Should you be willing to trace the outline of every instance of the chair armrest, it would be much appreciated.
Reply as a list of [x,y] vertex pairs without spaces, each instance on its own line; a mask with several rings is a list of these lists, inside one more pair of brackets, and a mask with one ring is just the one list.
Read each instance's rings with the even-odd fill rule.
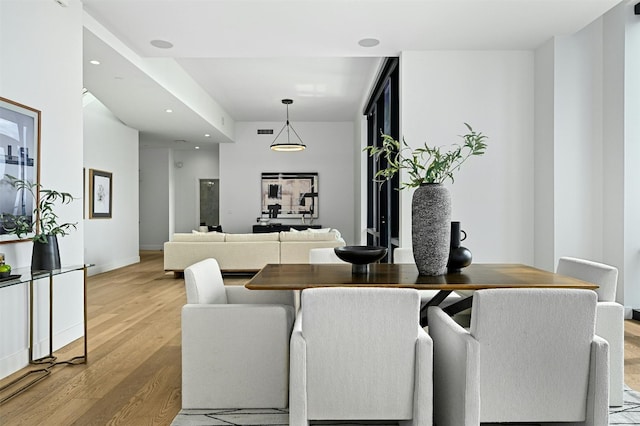
[[289,391],[289,424],[296,425],[308,424],[307,417],[307,389],[306,342],[301,331],[301,315],[299,310],[295,323],[294,329],[291,335],[290,344],[290,369],[289,376],[290,380]]
[[431,307],[427,310],[429,327],[428,331],[433,340],[433,385],[434,407],[434,422],[441,426],[479,425],[480,421],[480,351],[479,344],[470,333],[458,324],[439,307]]
[[609,388],[609,346],[607,341],[599,336],[595,335],[591,345],[591,354],[589,378],[587,401],[587,408],[585,426],[591,426],[604,425],[608,424]]
[[294,295],[293,291],[287,290],[251,290],[239,285],[230,285],[225,287],[228,304],[281,304],[294,306]]
[[428,425],[432,424],[433,414],[433,342],[430,336],[420,326],[418,333],[416,344],[415,376],[414,389],[413,412],[413,418],[411,422],[400,422],[400,425],[411,424],[417,425],[421,424]]
[[623,343],[624,337],[624,307],[620,304],[616,302],[598,302],[596,306],[596,334],[608,341],[611,346],[612,344],[612,340]]
[[606,340],[609,344],[609,376],[610,374],[609,403],[610,406],[623,406],[624,374],[624,307],[620,304],[616,302],[598,302],[596,306],[596,320],[595,333]]

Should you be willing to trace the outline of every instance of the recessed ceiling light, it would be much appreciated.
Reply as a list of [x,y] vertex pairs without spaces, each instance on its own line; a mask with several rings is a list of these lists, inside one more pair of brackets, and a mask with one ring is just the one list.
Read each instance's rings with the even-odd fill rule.
[[360,46],[365,47],[372,47],[376,46],[381,42],[377,39],[373,38],[364,38],[360,40],[359,39],[358,43]]
[[195,149],[198,150],[201,148],[199,146],[195,146]]
[[171,109],[166,109],[165,111],[168,113],[172,113],[174,111]]
[[157,40],[152,40],[150,43],[151,45],[157,48],[165,49],[169,49],[173,47],[173,44],[170,42],[165,40],[155,39]]
[[204,134],[204,136],[208,138],[208,137],[212,136],[211,135],[207,133],[208,134]]
[[89,60],[90,64],[95,65],[99,65],[100,63],[100,61],[96,60],[90,60],[90,62]]

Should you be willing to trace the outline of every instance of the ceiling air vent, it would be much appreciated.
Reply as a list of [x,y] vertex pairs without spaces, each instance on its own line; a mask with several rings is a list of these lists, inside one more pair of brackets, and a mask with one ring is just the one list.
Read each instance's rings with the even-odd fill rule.
[[257,134],[262,135],[272,135],[273,133],[273,129],[258,129],[257,132]]

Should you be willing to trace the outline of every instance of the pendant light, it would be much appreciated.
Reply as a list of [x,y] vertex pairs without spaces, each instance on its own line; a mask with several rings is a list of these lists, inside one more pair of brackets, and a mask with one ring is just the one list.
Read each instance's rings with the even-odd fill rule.
[[[305,150],[306,146],[303,142],[293,127],[290,123],[289,118],[289,111],[288,109],[289,105],[293,103],[293,100],[289,99],[282,99],[282,103],[286,105],[287,115],[286,123],[282,128],[270,146],[271,150],[278,151],[288,152],[295,151],[300,151]],[[286,141],[278,142],[278,139],[286,128]],[[292,131],[298,141],[291,141],[291,133]]]

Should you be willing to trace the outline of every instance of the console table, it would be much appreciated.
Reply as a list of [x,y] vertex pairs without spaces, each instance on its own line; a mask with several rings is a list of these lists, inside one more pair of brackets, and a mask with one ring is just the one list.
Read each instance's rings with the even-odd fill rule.
[[[29,371],[10,382],[0,388],[0,393],[9,392],[6,396],[0,397],[0,405],[49,376],[54,366],[59,365],[74,365],[87,363],[88,356],[87,347],[87,301],[86,297],[87,275],[87,268],[93,266],[91,263],[82,265],[67,266],[51,271],[32,271],[28,268],[19,268],[11,271],[11,276],[0,280],[0,289],[24,283],[29,283],[29,305],[28,309],[29,321],[29,364],[41,366]],[[83,271],[83,305],[84,349],[83,354],[64,360],[58,360],[53,353],[53,293],[54,277],[77,271]],[[49,288],[49,354],[37,359],[33,359],[34,319],[34,286],[37,281],[48,278]],[[16,389],[11,389],[29,378],[33,379],[24,383]]]
[[310,225],[294,224],[290,225],[284,224],[270,224],[266,225],[253,225],[253,233],[264,233],[275,232],[288,231],[292,228],[298,230],[305,230],[310,228],[315,229],[319,229],[323,227],[320,225]]

